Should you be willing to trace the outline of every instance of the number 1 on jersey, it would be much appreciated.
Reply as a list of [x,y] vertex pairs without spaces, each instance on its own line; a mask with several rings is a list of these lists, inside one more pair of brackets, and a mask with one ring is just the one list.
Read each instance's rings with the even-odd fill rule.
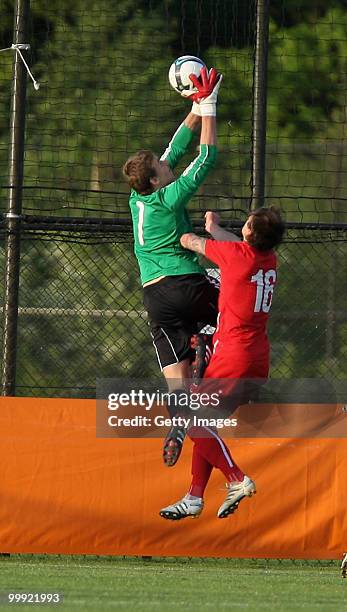
[[274,287],[276,280],[276,271],[272,269],[268,270],[264,275],[264,269],[260,269],[257,273],[251,277],[251,282],[255,282],[257,285],[256,297],[254,309],[254,312],[261,312],[268,313],[271,306]]
[[139,210],[138,227],[138,240],[140,245],[143,246],[144,244],[143,228],[144,220],[144,203],[141,201],[137,201],[136,204]]

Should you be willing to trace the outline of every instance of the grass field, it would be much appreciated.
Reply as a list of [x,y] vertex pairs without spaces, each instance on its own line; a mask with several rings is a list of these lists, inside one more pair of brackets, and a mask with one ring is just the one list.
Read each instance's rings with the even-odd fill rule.
[[[53,607],[57,609],[72,610],[80,609],[94,611],[108,609],[147,612],[159,610],[171,611],[220,610],[236,609],[274,611],[306,610],[311,611],[341,611],[347,609],[347,580],[341,579],[338,562],[314,562],[254,560],[152,559],[123,559],[107,557],[72,557],[12,555],[0,558],[0,592],[59,592],[63,594],[64,602]],[[26,610],[34,605],[16,604],[8,605],[2,604],[1,609],[12,608]],[[35,608],[47,609],[54,606],[35,604]]]

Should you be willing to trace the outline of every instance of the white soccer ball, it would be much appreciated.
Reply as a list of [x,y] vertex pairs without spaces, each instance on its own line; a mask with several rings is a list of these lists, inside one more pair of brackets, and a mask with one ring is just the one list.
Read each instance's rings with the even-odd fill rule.
[[169,70],[169,81],[171,86],[180,94],[184,91],[193,93],[197,91],[189,77],[190,74],[193,74],[199,78],[201,69],[205,64],[202,60],[194,56],[186,55],[180,57],[173,62]]

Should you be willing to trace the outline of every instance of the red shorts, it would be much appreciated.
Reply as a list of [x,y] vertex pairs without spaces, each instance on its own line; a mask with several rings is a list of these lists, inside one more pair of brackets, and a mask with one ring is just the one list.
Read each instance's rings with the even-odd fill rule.
[[246,358],[244,354],[235,353],[235,352],[220,351],[213,354],[210,362],[204,374],[204,378],[234,379],[245,378],[267,378],[269,373],[269,355],[257,357],[253,360]]
[[251,360],[249,354],[227,350],[225,346],[222,348],[217,347],[205,372],[204,377],[199,386],[199,392],[212,394],[217,392],[221,398],[221,404],[224,411],[230,414],[240,405],[248,402],[248,401],[257,397],[260,387],[267,381],[269,372],[269,351],[254,356]]

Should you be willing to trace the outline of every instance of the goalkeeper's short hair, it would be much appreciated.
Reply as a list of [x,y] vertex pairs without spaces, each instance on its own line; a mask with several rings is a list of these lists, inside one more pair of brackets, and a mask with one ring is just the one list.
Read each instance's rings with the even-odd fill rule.
[[143,196],[153,192],[153,187],[150,179],[155,177],[156,173],[153,164],[156,157],[152,151],[148,150],[141,150],[137,152],[126,161],[123,167],[123,174],[127,181],[131,189],[133,189]]

